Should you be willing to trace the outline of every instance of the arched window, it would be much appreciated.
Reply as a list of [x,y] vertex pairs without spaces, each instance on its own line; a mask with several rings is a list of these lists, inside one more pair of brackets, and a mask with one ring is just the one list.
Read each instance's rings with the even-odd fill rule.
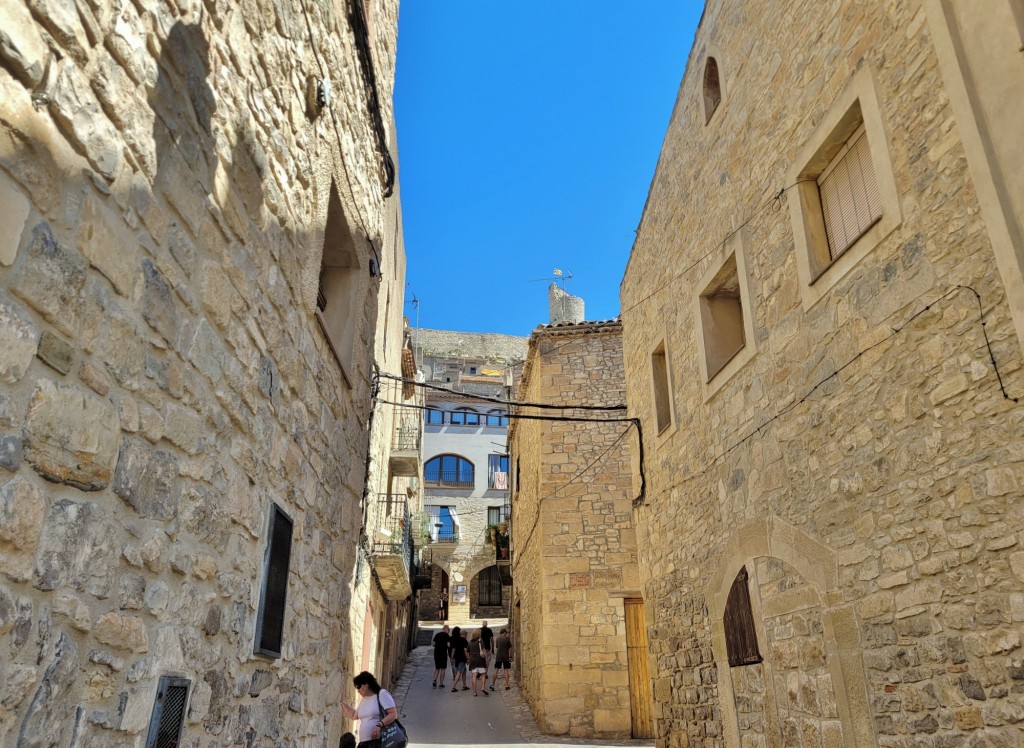
[[760,663],[762,658],[759,652],[756,632],[749,594],[747,569],[743,566],[737,575],[730,590],[724,614],[724,623],[727,653],[730,667]]
[[486,426],[508,426],[509,419],[507,414],[504,410],[496,409],[488,412],[486,419]]
[[468,408],[461,408],[450,413],[450,423],[454,425],[471,425],[475,426],[480,425],[480,414],[473,410]]
[[474,467],[471,462],[457,455],[449,454],[443,454],[435,457],[427,461],[424,467],[424,480],[426,485],[430,487],[473,488],[474,484]]
[[478,576],[478,604],[481,606],[502,606],[502,585],[499,571],[497,566],[491,566],[482,570]]
[[720,74],[717,62],[714,57],[708,57],[706,63],[703,88],[706,123],[710,121],[722,98],[720,79]]

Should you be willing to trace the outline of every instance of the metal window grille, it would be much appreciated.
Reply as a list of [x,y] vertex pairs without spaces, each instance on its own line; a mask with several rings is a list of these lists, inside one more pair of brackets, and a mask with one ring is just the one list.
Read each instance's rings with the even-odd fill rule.
[[187,704],[190,683],[188,679],[166,676],[162,676],[160,680],[149,727],[146,748],[177,748],[180,744]]
[[829,249],[830,258],[834,260],[850,247],[881,218],[882,208],[880,195],[864,126],[862,123],[817,180]]
[[748,574],[743,566],[734,581],[728,597],[724,617],[727,653],[730,667],[760,663],[763,659],[759,652],[748,587]]
[[266,558],[264,581],[257,624],[255,652],[277,658],[281,655],[292,540],[293,521],[274,503],[270,524],[268,548]]
[[325,311],[327,303],[327,299],[323,284],[323,277],[321,273],[318,284],[316,304],[317,307],[321,312]]
[[502,585],[499,570],[495,567],[489,567],[480,572],[479,578],[478,599],[479,606],[502,606]]

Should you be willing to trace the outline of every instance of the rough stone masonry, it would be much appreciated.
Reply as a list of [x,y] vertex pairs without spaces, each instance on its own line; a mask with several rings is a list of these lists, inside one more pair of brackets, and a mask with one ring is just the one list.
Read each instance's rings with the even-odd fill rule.
[[[0,51],[0,745],[138,746],[146,739],[161,675],[190,681],[182,745],[329,745],[341,729],[334,704],[353,657],[348,595],[356,559],[367,436],[369,378],[379,283],[365,271],[373,250],[395,226],[386,220],[382,141],[352,19],[358,5],[351,2],[184,0],[3,0]],[[344,377],[314,314],[332,185],[358,260],[351,283],[351,370]],[[255,655],[254,644],[271,509],[276,503],[294,522],[281,657]],[[390,126],[397,1],[367,3],[368,39],[384,133]],[[316,102],[316,84],[331,80],[330,108]]]
[[[1024,438],[1021,404],[1021,228],[1024,223],[1021,54],[1024,8],[1006,0],[987,2],[984,11],[948,0],[794,1],[771,3],[710,0],[698,30],[621,290],[625,372],[630,413],[643,421],[648,494],[635,513],[649,631],[658,746],[706,747],[885,746],[889,748],[1020,745],[1024,736]],[[857,177],[876,188],[880,209],[843,245],[823,244],[826,170],[854,151],[859,130],[864,161]]]

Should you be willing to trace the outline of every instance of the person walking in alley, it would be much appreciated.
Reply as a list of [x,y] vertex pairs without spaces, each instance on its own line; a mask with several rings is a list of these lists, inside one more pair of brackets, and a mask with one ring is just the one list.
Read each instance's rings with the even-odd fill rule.
[[469,690],[466,680],[467,656],[468,641],[461,634],[461,628],[457,626],[452,629],[452,637],[450,645],[451,656],[453,671],[453,685],[452,692],[458,691],[460,680],[462,684],[462,690]]
[[444,680],[447,669],[449,659],[448,652],[451,639],[448,625],[444,625],[440,631],[434,635],[432,642],[434,649],[433,657],[435,670],[432,687],[444,687]]
[[479,683],[480,690],[485,697],[489,695],[486,688],[487,674],[487,663],[482,650],[482,638],[480,630],[474,630],[470,636],[468,649],[469,657],[468,665],[472,678],[472,688],[474,698],[478,695],[477,691]]
[[[480,629],[481,641],[481,648],[485,663],[485,668],[489,668],[491,663],[493,648],[493,632],[488,626],[488,622],[484,620]],[[490,690],[494,691],[493,683]],[[486,670],[485,672],[485,681],[486,679]]]
[[374,748],[378,746],[382,727],[398,720],[396,703],[392,695],[381,687],[374,676],[365,670],[354,677],[353,684],[361,697],[355,708],[342,699],[341,704],[344,715],[359,720],[358,736],[360,740],[356,748]]
[[512,642],[507,629],[503,628],[500,633],[495,642],[495,656],[494,671],[491,688],[497,683],[499,671],[504,670],[505,690],[510,690],[509,678],[511,668],[512,646]]

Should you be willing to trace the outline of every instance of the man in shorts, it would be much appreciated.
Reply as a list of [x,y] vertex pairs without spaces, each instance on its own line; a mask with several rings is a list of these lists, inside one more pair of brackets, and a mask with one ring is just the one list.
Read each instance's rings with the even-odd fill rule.
[[495,660],[493,680],[492,685],[497,682],[500,671],[504,670],[505,689],[510,690],[509,680],[509,676],[511,668],[512,648],[511,640],[507,629],[503,628],[495,641],[494,651],[495,655]]
[[[485,661],[485,667],[489,669],[493,651],[493,632],[488,626],[488,622],[484,620],[480,629],[481,647],[481,652]],[[493,682],[489,690],[493,691],[494,687]]]
[[509,691],[509,673],[512,672],[512,639],[507,628],[503,628],[502,631],[495,640],[495,676],[492,682],[492,688],[494,688],[494,684],[498,682],[498,673],[505,670],[505,690]]

